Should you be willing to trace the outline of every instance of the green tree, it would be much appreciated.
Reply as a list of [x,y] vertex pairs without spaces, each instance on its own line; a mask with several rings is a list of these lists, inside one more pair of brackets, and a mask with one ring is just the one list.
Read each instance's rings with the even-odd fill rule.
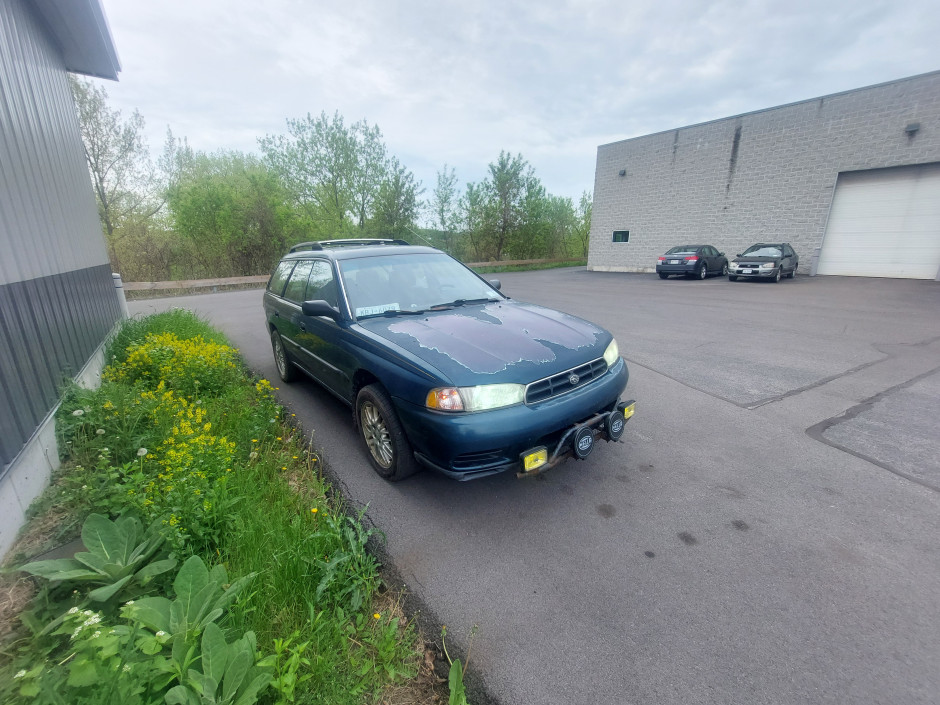
[[404,238],[413,229],[418,214],[419,202],[418,197],[422,191],[420,183],[415,181],[414,175],[398,162],[397,158],[392,158],[389,164],[387,176],[380,185],[378,193],[373,206],[374,214],[372,226],[377,235]]
[[190,167],[169,193],[169,205],[177,233],[190,242],[192,255],[206,276],[236,276],[267,273],[297,234],[299,220],[279,179],[256,157],[233,151],[211,154],[197,153]]
[[576,220],[573,232],[572,240],[578,248],[578,254],[583,257],[587,257],[589,248],[593,199],[591,192],[585,191],[581,196],[576,214]]

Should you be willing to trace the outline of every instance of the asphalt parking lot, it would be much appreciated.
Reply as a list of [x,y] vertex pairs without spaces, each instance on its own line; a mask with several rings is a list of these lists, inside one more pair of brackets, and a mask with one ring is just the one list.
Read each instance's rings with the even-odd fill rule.
[[[502,475],[462,484],[426,472],[393,486],[373,474],[343,406],[307,380],[278,391],[311,434],[347,495],[387,534],[386,555],[422,605],[426,622],[445,623],[455,646],[477,625],[470,670],[475,702],[530,703],[936,703],[940,694],[940,318],[940,282],[800,276],[780,283],[660,280],[653,274],[594,273],[574,268],[498,275],[505,294],[592,319],[613,331],[632,372],[627,394],[639,403],[620,444],[603,444],[584,462],[571,461],[534,480]],[[224,330],[258,374],[277,379],[261,311],[261,292],[257,290],[131,303],[132,313],[179,306],[195,309]]]

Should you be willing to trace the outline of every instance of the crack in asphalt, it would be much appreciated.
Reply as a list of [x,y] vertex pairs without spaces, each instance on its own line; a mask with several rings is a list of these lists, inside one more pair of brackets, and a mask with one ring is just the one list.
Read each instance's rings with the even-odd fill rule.
[[826,430],[835,426],[852,420],[861,414],[871,409],[879,402],[896,392],[910,387],[920,381],[940,371],[940,365],[911,379],[882,391],[858,404],[848,409],[840,415],[822,421],[806,429],[805,433],[811,438],[843,452],[850,454],[905,479],[940,493],[940,487],[930,482],[899,470],[887,463],[828,439],[824,435]]

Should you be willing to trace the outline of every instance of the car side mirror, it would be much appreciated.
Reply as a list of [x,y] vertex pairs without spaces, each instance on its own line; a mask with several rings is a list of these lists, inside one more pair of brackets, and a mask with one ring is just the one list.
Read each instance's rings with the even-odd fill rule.
[[488,282],[491,286],[497,290],[501,290],[501,283],[499,279],[492,279],[488,280]]
[[723,252],[719,252],[718,255],[721,256],[725,256],[725,253]]
[[301,307],[303,315],[308,316],[326,316],[338,321],[340,317],[340,312],[324,300],[311,300],[302,302]]
[[740,253],[739,253],[734,256],[738,257],[740,257],[744,256]]

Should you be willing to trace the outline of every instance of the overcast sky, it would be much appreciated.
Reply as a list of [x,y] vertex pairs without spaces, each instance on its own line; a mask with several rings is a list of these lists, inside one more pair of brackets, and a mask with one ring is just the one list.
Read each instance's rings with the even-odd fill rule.
[[602,144],[940,69],[940,1],[883,2],[879,0],[685,0],[624,0],[417,2],[370,0],[102,0],[122,66],[119,82],[103,82],[112,106],[128,113],[137,107],[147,122],[147,138],[154,152],[161,148],[168,127],[197,150],[235,149],[258,153],[257,138],[285,132],[285,119],[338,111],[349,124],[362,119],[379,126],[390,151],[422,181],[428,198],[444,163],[454,167],[461,183],[482,180],[502,149],[525,156],[550,193],[575,199],[593,188],[596,147]]

